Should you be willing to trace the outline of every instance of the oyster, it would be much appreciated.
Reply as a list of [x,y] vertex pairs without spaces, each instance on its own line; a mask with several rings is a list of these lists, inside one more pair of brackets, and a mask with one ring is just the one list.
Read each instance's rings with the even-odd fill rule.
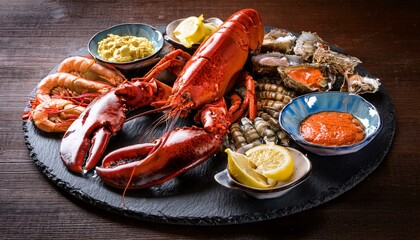
[[377,78],[371,78],[366,76],[362,76],[358,74],[348,74],[350,75],[345,75],[345,80],[340,90],[341,91],[353,93],[357,94],[370,93],[375,93],[379,88],[380,84],[380,80]]
[[282,29],[272,29],[266,34],[265,34],[261,49],[262,52],[273,51],[281,52],[284,53],[288,53],[292,51],[296,38],[293,34],[286,30]]
[[253,68],[254,73],[256,73],[262,75],[277,75],[277,67],[282,66],[293,66],[298,65],[303,63],[303,59],[301,57],[294,55],[285,55],[281,53],[277,52],[270,52],[272,53],[267,53],[253,56],[252,58]]
[[290,88],[296,91],[304,93],[318,91],[327,91],[331,89],[335,79],[335,77],[329,73],[326,65],[316,64],[307,64],[309,65],[304,65],[285,67],[278,67],[278,71],[280,75],[285,86]]
[[297,55],[301,56],[306,60],[307,60],[311,57],[312,57],[316,49],[316,43],[324,43],[324,41],[315,33],[307,32],[303,31],[301,35],[297,38],[296,43],[294,47],[294,53]]
[[351,56],[346,55],[336,52],[332,51],[328,45],[321,43],[316,43],[316,50],[313,55],[313,62],[320,63],[327,63],[329,67],[331,72],[335,74],[340,74],[344,76],[353,73],[355,67],[362,62],[358,58]]

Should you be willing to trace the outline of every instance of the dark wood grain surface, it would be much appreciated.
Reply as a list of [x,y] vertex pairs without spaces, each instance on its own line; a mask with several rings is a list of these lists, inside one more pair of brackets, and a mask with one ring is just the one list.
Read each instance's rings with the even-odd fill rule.
[[[420,144],[420,106],[417,102],[420,89],[419,79],[420,53],[418,36],[420,36],[420,8],[415,1],[206,1],[82,1],[63,1],[19,0],[0,2],[0,203],[0,239],[72,239],[85,237],[92,239],[135,239],[216,239],[221,238],[234,239],[420,239],[420,182],[419,178]],[[86,45],[91,36],[100,30],[116,24],[128,22],[142,22],[154,25],[165,25],[174,19],[202,13],[206,16],[215,16],[224,19],[234,12],[245,7],[255,8],[261,13],[264,25],[283,27],[293,31],[315,31],[325,40],[360,58],[363,62],[362,66],[381,79],[383,85],[391,98],[396,114],[396,133],[390,151],[381,164],[367,179],[343,195],[321,206],[290,216],[268,221],[233,226],[197,227],[168,225],[143,222],[108,213],[77,200],[63,192],[47,179],[35,165],[24,142],[21,115],[30,93],[37,83],[59,62],[76,50]]]

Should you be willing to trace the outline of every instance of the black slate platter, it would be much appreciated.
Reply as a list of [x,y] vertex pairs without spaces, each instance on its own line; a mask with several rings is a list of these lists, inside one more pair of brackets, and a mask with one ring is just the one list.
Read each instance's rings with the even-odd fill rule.
[[[384,88],[380,87],[379,91],[373,94],[366,94],[362,96],[376,107],[382,120],[382,127],[376,138],[368,145],[358,152],[342,156],[326,157],[318,156],[305,151],[297,146],[293,146],[307,155],[313,165],[313,171],[309,179],[282,197],[268,200],[257,200],[240,191],[227,189],[216,183],[213,176],[226,167],[226,156],[220,152],[199,166],[161,185],[146,189],[128,191],[124,198],[125,206],[122,205],[122,191],[106,186],[94,172],[89,172],[84,176],[71,173],[65,167],[60,159],[59,151],[62,134],[53,134],[41,132],[30,121],[23,121],[23,126],[26,143],[36,164],[47,177],[60,188],[76,198],[109,212],[113,212],[128,217],[152,222],[188,225],[221,225],[247,223],[277,218],[310,209],[333,199],[344,193],[362,181],[379,165],[386,155],[392,143],[395,130],[395,114],[391,101]],[[126,123],[122,131],[112,138],[106,152],[125,146],[144,141],[144,137],[151,125],[160,115],[155,115],[144,117]],[[163,125],[152,134],[157,137],[165,130]],[[180,121],[178,125],[187,125],[192,123],[191,118]],[[73,55],[85,55],[86,49],[77,50]],[[364,70],[358,69],[362,74],[370,74]],[[30,93],[33,97],[36,88]],[[55,72],[54,68],[51,73]]]

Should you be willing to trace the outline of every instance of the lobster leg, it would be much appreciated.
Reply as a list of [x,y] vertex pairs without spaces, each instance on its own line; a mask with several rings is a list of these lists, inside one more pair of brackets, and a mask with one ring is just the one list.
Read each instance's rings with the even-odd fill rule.
[[174,51],[165,56],[144,76],[145,79],[149,79],[156,78],[159,73],[163,70],[168,68],[172,70],[177,76],[185,63],[186,62],[179,59],[176,58],[179,57],[187,61],[192,57],[187,53],[181,50],[182,49],[178,49]]
[[244,115],[245,111],[248,110],[249,116],[249,117],[252,121],[256,116],[256,110],[257,112],[256,103],[256,99],[254,81],[252,77],[249,73],[245,72],[241,75],[242,84],[245,86],[246,90],[243,102],[238,107],[238,102],[237,97],[233,96],[230,99],[234,101],[231,108],[229,110],[231,113],[231,122],[236,122],[240,117]]

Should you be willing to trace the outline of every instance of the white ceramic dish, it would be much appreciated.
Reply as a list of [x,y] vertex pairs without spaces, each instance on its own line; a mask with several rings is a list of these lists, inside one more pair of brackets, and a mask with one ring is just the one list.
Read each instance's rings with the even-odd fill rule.
[[289,181],[283,182],[278,182],[277,185],[271,188],[263,189],[250,187],[243,184],[237,181],[229,174],[227,169],[224,170],[218,173],[214,176],[215,180],[221,185],[227,188],[240,190],[255,198],[260,199],[267,199],[276,198],[282,196],[303,182],[309,177],[312,170],[312,164],[308,158],[303,154],[299,151],[293,148],[288,148],[292,155],[294,160],[294,172],[292,176]]
[[[167,25],[164,37],[165,40],[171,43],[174,47],[179,48],[185,50],[195,50],[201,44],[195,44],[189,49],[188,49],[180,43],[173,33],[175,29],[185,18],[181,18],[183,19],[178,19],[173,21]],[[218,18],[214,17],[205,20],[203,21],[206,22],[213,23],[219,26],[224,22]]]

